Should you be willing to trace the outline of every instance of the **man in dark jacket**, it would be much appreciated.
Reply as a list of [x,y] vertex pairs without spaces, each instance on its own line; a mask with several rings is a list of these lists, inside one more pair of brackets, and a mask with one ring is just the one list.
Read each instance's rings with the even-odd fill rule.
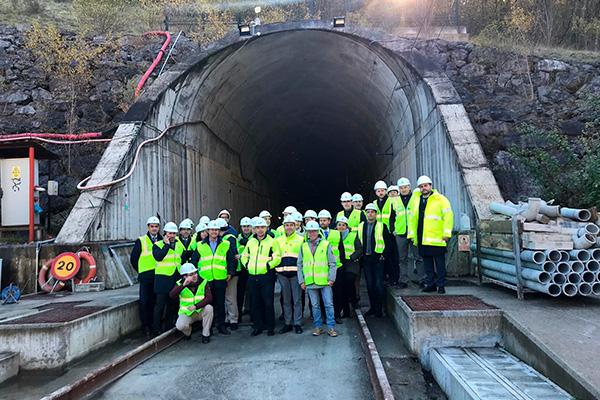
[[337,217],[337,229],[340,233],[339,252],[339,260],[342,264],[337,270],[337,275],[334,287],[334,302],[335,314],[345,318],[351,317],[352,311],[358,307],[357,297],[355,287],[356,278],[359,271],[359,260],[362,254],[362,245],[360,241],[356,230],[350,230],[348,219],[344,216]]

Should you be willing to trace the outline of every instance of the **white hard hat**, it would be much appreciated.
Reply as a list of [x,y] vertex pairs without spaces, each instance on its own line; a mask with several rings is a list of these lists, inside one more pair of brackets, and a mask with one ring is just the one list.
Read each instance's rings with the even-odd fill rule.
[[307,231],[318,231],[320,228],[319,224],[315,221],[310,221],[306,224],[305,229]]
[[219,230],[220,228],[219,222],[216,220],[211,220],[207,226],[207,229],[215,229]]
[[226,228],[228,225],[227,221],[225,219],[221,218],[218,218],[215,220],[219,227],[219,229],[222,228]]
[[378,180],[374,186],[374,190],[381,189],[387,190],[387,185],[384,181],[380,180],[379,182]]
[[159,218],[155,216],[150,216],[147,221],[147,225],[152,224],[160,224],[160,222]]
[[293,206],[288,206],[284,209],[283,213],[290,214],[291,214],[297,211],[297,209]]
[[179,225],[179,229],[192,229],[192,224],[191,220],[187,219],[184,219]]
[[398,187],[403,186],[409,186],[411,185],[409,179],[405,177],[401,177],[403,178],[398,179],[397,184]]
[[217,216],[219,216],[223,214],[227,214],[230,218],[231,215],[230,212],[226,209],[224,209],[220,211]]
[[329,211],[324,209],[320,211],[318,215],[318,218],[327,218],[331,219],[332,217]]
[[365,206],[365,211],[370,210],[377,211],[377,210],[376,206],[372,203],[370,203]]
[[176,224],[173,222],[167,222],[164,227],[164,231],[167,232],[176,233],[178,232],[178,228]]
[[208,229],[207,225],[203,223],[201,223],[196,226],[195,231],[197,233],[204,231]]
[[267,224],[263,217],[259,217],[261,216],[257,217],[256,217],[253,222],[254,222],[253,225],[255,228],[258,227],[267,227]]
[[197,271],[197,268],[191,263],[184,263],[180,268],[180,274],[183,275],[195,272]]
[[260,212],[259,215],[260,218],[271,217],[272,217],[272,216],[269,211],[265,210],[264,210]]
[[202,216],[199,221],[199,223],[203,223],[207,225],[211,221],[209,217],[207,216]]
[[292,213],[292,216],[296,222],[301,222],[303,221],[303,217],[302,214],[297,211],[294,213]]
[[248,217],[243,217],[240,221],[240,226],[251,226],[252,224],[252,220]]
[[357,193],[352,196],[352,201],[355,202],[359,201],[363,201],[363,198],[361,194],[360,194]]
[[336,223],[346,223],[344,224],[348,225],[348,219],[344,216],[340,216],[342,217],[337,218]]
[[351,193],[347,192],[343,192],[340,198],[340,201],[352,201],[352,197]]
[[420,176],[417,181],[417,186],[419,186],[423,184],[432,184],[432,180],[427,176],[423,175],[424,176]]
[[304,215],[304,218],[309,218],[309,217],[317,219],[318,217],[317,213],[313,210],[307,210]]
[[388,187],[387,192],[388,194],[391,191],[395,191],[399,192],[399,190],[398,186],[392,185]]
[[295,223],[296,221],[292,215],[288,215],[284,218],[283,223],[283,224],[290,223]]

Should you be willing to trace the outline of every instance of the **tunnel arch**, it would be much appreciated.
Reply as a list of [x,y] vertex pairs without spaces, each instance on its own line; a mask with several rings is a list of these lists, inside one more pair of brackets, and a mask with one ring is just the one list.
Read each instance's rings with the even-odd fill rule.
[[285,205],[293,204],[302,209],[326,207],[337,211],[339,194],[345,190],[362,193],[366,200],[372,198],[372,183],[380,178],[390,182],[407,175],[413,182],[419,174],[429,174],[434,180],[434,185],[452,201],[458,219],[463,214],[473,217],[487,214],[486,202],[502,198],[458,95],[445,75],[424,55],[410,49],[394,47],[395,40],[369,31],[333,30],[321,22],[304,22],[263,27],[262,35],[243,40],[232,37],[214,45],[209,51],[173,68],[154,82],[130,109],[93,175],[90,184],[119,176],[131,166],[133,151],[141,141],[174,124],[194,122],[174,130],[158,143],[144,147],[136,170],[129,180],[119,186],[82,193],[57,240],[64,243],[98,240],[133,239],[143,230],[146,216],[158,213],[164,220],[178,220],[187,216],[197,219],[202,214],[214,215],[222,208],[231,208],[235,219],[267,208],[277,215]]

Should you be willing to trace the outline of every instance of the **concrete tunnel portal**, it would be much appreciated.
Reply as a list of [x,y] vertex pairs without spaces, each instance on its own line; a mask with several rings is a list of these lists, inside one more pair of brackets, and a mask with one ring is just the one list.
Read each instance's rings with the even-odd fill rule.
[[99,164],[89,184],[120,176],[130,168],[135,148],[144,140],[173,124],[188,123],[168,133],[162,140],[144,147],[133,175],[123,184],[97,191],[83,192],[57,239],[59,243],[74,243],[84,241],[134,239],[144,228],[145,217],[158,214],[165,220],[179,220],[187,215],[195,219],[204,214],[212,216],[222,208],[231,208],[236,220],[245,215],[251,216],[265,208],[278,215],[284,206],[292,204],[302,210],[326,208],[337,212],[342,191],[361,192],[367,201],[372,199],[372,183],[379,179],[390,181],[406,176],[413,180],[420,174],[431,175],[439,189],[451,198],[458,216],[485,212],[479,201],[502,199],[458,95],[444,74],[430,67],[425,57],[384,47],[367,36],[323,29],[274,28],[260,36],[227,44],[169,71],[154,82],[132,107]]

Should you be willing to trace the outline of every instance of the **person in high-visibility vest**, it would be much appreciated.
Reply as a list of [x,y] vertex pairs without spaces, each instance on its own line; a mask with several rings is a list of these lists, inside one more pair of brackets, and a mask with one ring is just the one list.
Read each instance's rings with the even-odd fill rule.
[[153,312],[155,303],[154,284],[155,269],[156,261],[152,255],[152,248],[154,243],[163,239],[160,233],[160,222],[159,218],[155,216],[150,216],[147,221],[147,233],[137,239],[134,243],[130,257],[130,262],[134,269],[138,271],[139,295],[139,311],[142,333],[147,336],[151,336],[153,325]]
[[266,210],[264,210],[259,213],[259,217],[263,219],[264,219],[267,224],[267,235],[271,236],[273,238],[277,237],[276,236],[276,232],[271,229],[272,217],[271,213]]
[[[338,269],[337,270],[336,281],[333,286],[334,308],[336,319],[340,318],[348,318],[352,316],[352,311],[358,307],[358,304],[355,287],[356,276],[359,270],[359,260],[362,254],[362,245],[359,239],[357,230],[351,230],[349,226],[349,221],[344,215],[337,218],[337,230],[340,236],[337,245],[337,252],[336,256]],[[333,248],[335,244],[330,242]]]
[[[320,228],[319,235],[329,242],[333,253],[336,259],[336,267],[340,267],[341,265],[339,249],[339,245],[341,241],[341,237],[340,232],[336,229],[331,227],[331,215],[329,211],[324,209],[319,212],[318,217],[318,221]],[[339,297],[339,287],[340,283],[336,279],[336,283],[332,286],[332,290],[334,303],[334,315],[336,324],[343,324],[340,313],[341,309],[336,306],[335,302],[336,296]],[[321,305],[322,314],[323,312],[323,306]]]
[[172,289],[169,294],[172,299],[179,302],[178,318],[175,325],[177,329],[183,333],[186,339],[191,339],[192,329],[192,324],[198,321],[202,321],[202,343],[210,343],[210,332],[213,318],[212,295],[207,281],[198,276],[196,267],[190,263],[186,263],[181,266],[180,272],[183,278],[178,280]]
[[292,213],[292,218],[293,216],[295,223],[296,221],[296,230],[299,235],[304,236],[305,236],[305,233],[303,225],[303,216],[300,212],[296,211],[295,213]]
[[235,271],[227,283],[227,287],[225,293],[225,323],[228,328],[232,330],[237,330],[239,317],[237,299],[239,273],[241,269],[240,257],[237,236],[231,233],[231,228],[226,220],[219,218],[217,220],[220,227],[220,235],[223,240],[229,241],[231,250],[234,254],[236,267]]
[[277,243],[281,252],[281,263],[276,267],[277,279],[281,287],[281,296],[283,300],[284,327],[278,332],[282,334],[295,330],[295,333],[299,334],[303,332],[302,323],[302,291],[298,282],[297,265],[298,255],[305,238],[297,233],[294,219],[289,214],[284,220],[284,234],[276,238]]
[[[241,268],[238,274],[237,295],[237,301],[239,320],[241,322],[243,315],[249,313],[250,305],[249,293],[247,292],[248,272],[246,268]],[[243,217],[240,221],[240,226],[241,232],[237,237],[238,249],[238,253],[240,256],[240,266],[241,264],[241,257],[249,239],[252,235],[252,220],[248,217]]]
[[379,181],[375,184],[374,188],[377,199],[372,203],[375,205],[377,212],[377,220],[383,223],[387,227],[387,232],[384,237],[386,247],[386,251],[384,265],[385,265],[384,278],[389,284],[393,286],[397,285],[399,277],[399,268],[398,264],[396,244],[392,234],[391,235],[392,229],[395,223],[395,216],[392,212],[393,199],[387,195],[387,184],[383,181]]
[[198,267],[200,276],[209,282],[213,298],[213,304],[215,315],[215,324],[219,333],[223,335],[229,335],[230,333],[225,323],[225,295],[228,282],[235,273],[237,263],[235,257],[235,251],[232,247],[230,241],[224,240],[220,235],[220,229],[222,225],[217,220],[209,221],[208,228],[208,237],[198,244],[196,251],[193,253],[191,263]]
[[[345,217],[348,221],[348,225],[350,229],[356,231],[360,222],[364,222],[366,219],[366,217],[362,211],[353,207],[353,196],[349,192],[345,192],[340,196],[340,201],[343,209],[337,213],[335,220],[332,222],[334,227],[337,226],[337,222],[341,216]],[[360,202],[362,207],[362,196]]]
[[[291,216],[293,213],[297,212],[297,210],[294,206],[287,206],[282,213],[284,221],[287,216]],[[276,229],[275,234],[276,237],[283,235],[285,230],[284,228],[284,224],[283,223]]]
[[[394,202],[392,211],[395,215],[395,223],[392,228],[398,250],[399,272],[399,277],[398,288],[406,288],[408,284],[409,276],[412,272],[414,283],[422,284],[425,280],[424,273],[423,262],[417,248],[410,239],[407,238],[408,226],[409,207],[412,196],[411,184],[408,178],[403,177],[398,179],[399,195]],[[413,257],[409,264],[409,254]]]
[[[174,326],[177,307],[177,303],[169,298],[169,293],[177,278],[182,262],[182,257],[185,250],[181,242],[177,241],[178,226],[173,222],[167,222],[164,227],[163,241],[158,241],[153,244],[152,251],[153,258],[156,260],[155,268],[154,291],[156,299],[153,316],[153,333],[158,334],[169,329]],[[164,324],[161,323],[163,312],[165,316]]]
[[377,207],[372,203],[368,203],[365,208],[367,215],[367,222],[360,224],[358,232],[363,249],[363,264],[370,307],[364,316],[374,316],[379,317],[383,316],[383,305],[385,292],[384,283],[384,266],[386,246],[385,236],[387,233],[387,226],[382,222],[377,220]]
[[193,222],[190,218],[185,218],[179,225],[179,234],[177,240],[181,243],[185,250],[182,256],[182,263],[187,263],[190,259],[192,254],[196,247],[196,243],[192,235]]
[[424,292],[433,292],[437,290],[440,294],[445,293],[446,274],[445,257],[447,243],[451,237],[454,220],[453,212],[449,200],[432,187],[432,180],[426,176],[421,176],[417,181],[418,191],[414,192],[409,206],[408,235],[418,247],[424,263],[426,278]]
[[[361,222],[366,222],[366,213],[363,209],[363,202],[364,200],[362,195],[358,193],[354,193],[352,197],[352,205],[354,210],[358,210],[361,214]],[[359,262],[359,270],[356,279],[355,285],[357,300],[358,302],[360,299],[360,280],[362,275],[363,263],[362,256]]]
[[226,209],[224,209],[219,212],[218,217],[217,219],[221,219],[225,221],[226,222],[227,230],[226,228],[227,233],[228,233],[236,237],[238,234],[237,230],[230,224],[231,215],[229,211]]
[[335,321],[332,288],[336,279],[336,259],[333,253],[331,246],[327,240],[320,236],[320,225],[313,220],[306,224],[307,240],[302,245],[298,260],[298,280],[303,290],[306,290],[309,295],[312,308],[314,329],[312,335],[319,336],[325,332],[322,328],[323,323],[320,306],[320,300],[323,300],[326,316],[327,332],[329,336],[334,337],[339,336],[335,329]]
[[207,224],[203,223],[199,223],[195,228],[196,236],[195,234],[194,240],[195,242],[194,249],[197,248],[197,244],[203,240],[208,236],[207,227],[208,229]]
[[262,218],[258,218],[253,220],[255,233],[248,242],[241,257],[242,266],[246,268],[249,274],[248,285],[248,289],[251,299],[251,310],[253,325],[253,330],[250,336],[257,336],[265,330],[270,337],[274,335],[275,318],[274,303],[275,269],[281,262],[281,256],[279,247],[275,239],[267,234],[267,222]]

